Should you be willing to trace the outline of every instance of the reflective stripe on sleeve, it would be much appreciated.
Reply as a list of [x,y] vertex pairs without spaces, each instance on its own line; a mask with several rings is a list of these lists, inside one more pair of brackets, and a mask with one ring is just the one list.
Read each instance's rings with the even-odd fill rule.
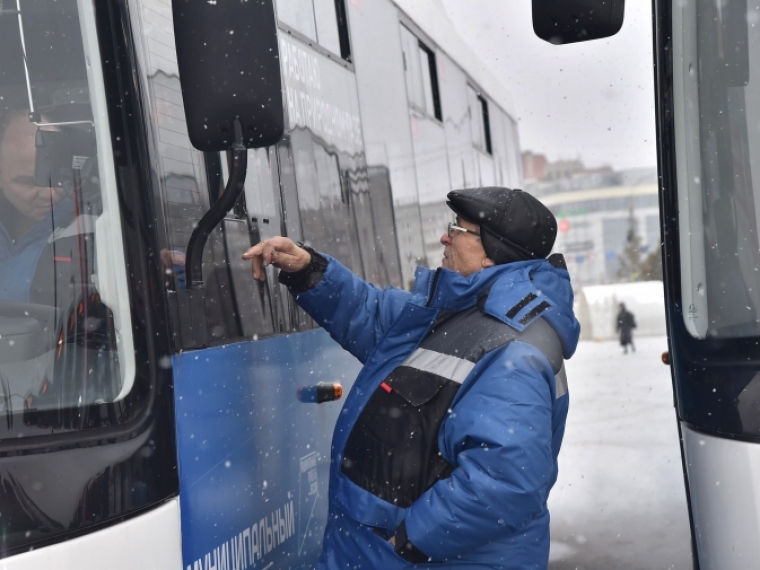
[[565,395],[568,390],[567,379],[564,362],[559,372],[555,376],[555,392],[556,390],[555,400]]

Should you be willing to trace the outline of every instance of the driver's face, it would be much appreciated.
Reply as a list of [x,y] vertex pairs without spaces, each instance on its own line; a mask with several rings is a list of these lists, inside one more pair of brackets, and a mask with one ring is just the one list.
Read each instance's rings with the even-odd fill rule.
[[63,189],[38,187],[34,185],[35,150],[35,135],[37,127],[29,121],[25,115],[20,115],[11,120],[0,142],[0,186],[5,196],[16,208],[19,212],[35,221],[42,220],[63,197]]

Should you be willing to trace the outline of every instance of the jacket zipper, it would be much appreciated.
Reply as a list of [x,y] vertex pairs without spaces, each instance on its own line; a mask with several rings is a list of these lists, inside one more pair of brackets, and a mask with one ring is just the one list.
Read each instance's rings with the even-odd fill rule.
[[442,268],[438,267],[436,270],[431,282],[428,298],[426,302],[425,307],[430,307],[432,302],[435,291],[437,284]]

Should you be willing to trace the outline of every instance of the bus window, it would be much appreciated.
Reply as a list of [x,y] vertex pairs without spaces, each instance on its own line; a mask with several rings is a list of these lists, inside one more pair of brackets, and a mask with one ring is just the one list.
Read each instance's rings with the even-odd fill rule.
[[481,96],[479,96],[479,100],[483,119],[483,144],[482,149],[489,154],[493,154],[491,139],[491,132],[488,105],[487,100]]
[[[282,235],[284,230],[278,185],[277,162],[275,148],[249,150],[248,171],[245,186],[245,204],[250,232],[251,243],[255,244],[261,241],[277,235]],[[275,269],[271,267],[267,269],[268,277],[266,284],[258,284],[260,299],[268,298],[275,332],[285,330],[285,312],[283,308],[284,292],[277,282]]]
[[347,61],[351,61],[351,54],[344,0],[282,0],[277,3],[277,15],[280,22],[309,39],[316,42],[321,47]]
[[318,42],[321,46],[335,54],[341,54],[340,38],[338,27],[338,19],[335,0],[314,0],[314,11],[316,23]]
[[[280,187],[280,194],[283,207],[285,235],[297,242],[304,242],[304,232],[300,215],[299,196],[297,186],[297,179],[294,164],[294,152],[287,137],[277,145],[277,158]],[[286,306],[288,319],[287,324],[288,330],[309,330],[316,326],[313,320],[294,301],[292,296],[288,294],[284,286],[280,286],[282,304]]]
[[317,41],[317,34],[315,16],[312,0],[281,0],[276,3],[276,8],[278,19],[307,38],[313,41]]
[[[237,318],[241,335],[247,338],[259,338],[278,332],[277,317],[272,300],[272,289],[274,281],[272,270],[268,270],[269,280],[263,283],[251,279],[251,264],[241,259],[240,254],[254,244],[280,233],[280,210],[275,191],[269,149],[248,149],[248,170],[245,182],[244,195],[239,199],[235,208],[226,216],[221,230],[224,234],[225,268],[229,274],[230,294],[224,296],[232,304],[231,311]],[[222,170],[222,179],[226,184],[229,174],[226,156],[219,162]]]
[[696,338],[760,336],[760,244],[757,231],[760,226],[760,99],[760,29],[755,24],[758,12],[744,3],[716,3],[710,0],[673,4],[674,92],[676,147],[683,316],[687,330]]
[[382,287],[392,286],[402,288],[401,267],[401,261],[397,244],[396,221],[393,208],[390,175],[389,170],[382,166],[368,167],[368,191],[370,198],[370,208],[374,225],[374,247],[380,272],[380,283]]
[[338,30],[340,45],[340,54],[341,58],[347,61],[352,61],[352,54],[350,42],[350,38],[348,24],[348,16],[346,10],[345,0],[335,0]]
[[422,84],[424,95],[424,110],[438,120],[442,120],[442,115],[438,90],[436,61],[434,52],[421,42],[419,42],[418,51],[420,62],[420,69],[422,77]]
[[[156,174],[156,224],[167,290],[171,292],[185,288],[185,252],[192,233],[201,218],[224,190],[226,179],[227,157],[218,153],[203,153],[193,148],[189,138],[178,68],[173,48],[175,41],[172,19],[154,12],[155,3],[149,3],[151,8],[136,10],[133,16],[141,32],[135,36],[135,48],[144,89],[145,117],[152,154],[156,161],[150,165]],[[250,283],[250,267],[240,260],[240,253],[250,247],[252,237],[243,200],[212,232],[203,249],[202,272],[206,293],[207,329],[203,334],[212,345],[274,333],[282,330],[276,321],[277,313],[271,305],[271,295]],[[195,339],[185,339],[179,314],[176,310],[176,295],[169,294],[176,349],[194,345]],[[257,169],[262,163],[251,158],[248,179],[259,176]]]
[[421,41],[405,26],[401,24],[401,41],[408,97],[410,105],[436,119],[442,120],[442,112],[440,100],[435,53]]
[[[381,264],[383,244],[379,238],[373,215],[374,206],[370,192],[369,182],[367,177],[357,175],[364,172],[364,165],[357,167],[357,160],[352,160],[349,169],[345,170],[344,183],[350,193],[351,223],[352,235],[356,235],[354,242],[358,243],[363,270],[366,280],[381,286],[386,282],[381,275]],[[390,226],[390,231],[394,231],[392,212],[390,217],[380,220],[380,223]]]
[[97,427],[130,420],[139,409],[111,408],[104,414],[88,409],[120,401],[129,395],[135,378],[134,349],[115,170],[93,6],[84,1],[64,0],[55,3],[23,2],[19,16],[0,15],[0,163],[0,415],[0,439],[40,432]]
[[471,138],[473,146],[485,153],[492,154],[491,135],[488,108],[488,102],[471,86],[467,85],[468,101],[468,112],[470,117],[471,133]]
[[288,141],[283,140],[277,147],[278,170],[279,172],[281,195],[285,219],[285,235],[296,241],[303,241],[303,231],[299,214],[298,192],[296,186],[296,179],[293,153]]
[[291,133],[291,141],[295,162],[295,169],[302,228],[305,242],[320,251],[327,253],[362,275],[360,256],[356,240],[351,240],[349,206],[350,194],[342,182],[338,159],[334,152],[329,152],[320,144],[313,141],[311,134],[306,131],[299,130]]

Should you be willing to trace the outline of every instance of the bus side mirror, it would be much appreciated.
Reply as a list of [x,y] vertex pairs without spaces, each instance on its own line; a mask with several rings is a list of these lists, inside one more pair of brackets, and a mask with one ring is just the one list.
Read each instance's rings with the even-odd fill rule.
[[540,38],[552,44],[565,44],[604,38],[614,35],[621,29],[623,22],[625,0],[532,0],[532,8],[533,28],[536,35]]
[[233,123],[238,119],[242,125],[243,145],[247,148],[267,147],[278,142],[284,131],[283,105],[276,22],[272,0],[172,0],[176,51],[189,138],[194,147],[203,151],[217,152],[231,149],[234,141]]

